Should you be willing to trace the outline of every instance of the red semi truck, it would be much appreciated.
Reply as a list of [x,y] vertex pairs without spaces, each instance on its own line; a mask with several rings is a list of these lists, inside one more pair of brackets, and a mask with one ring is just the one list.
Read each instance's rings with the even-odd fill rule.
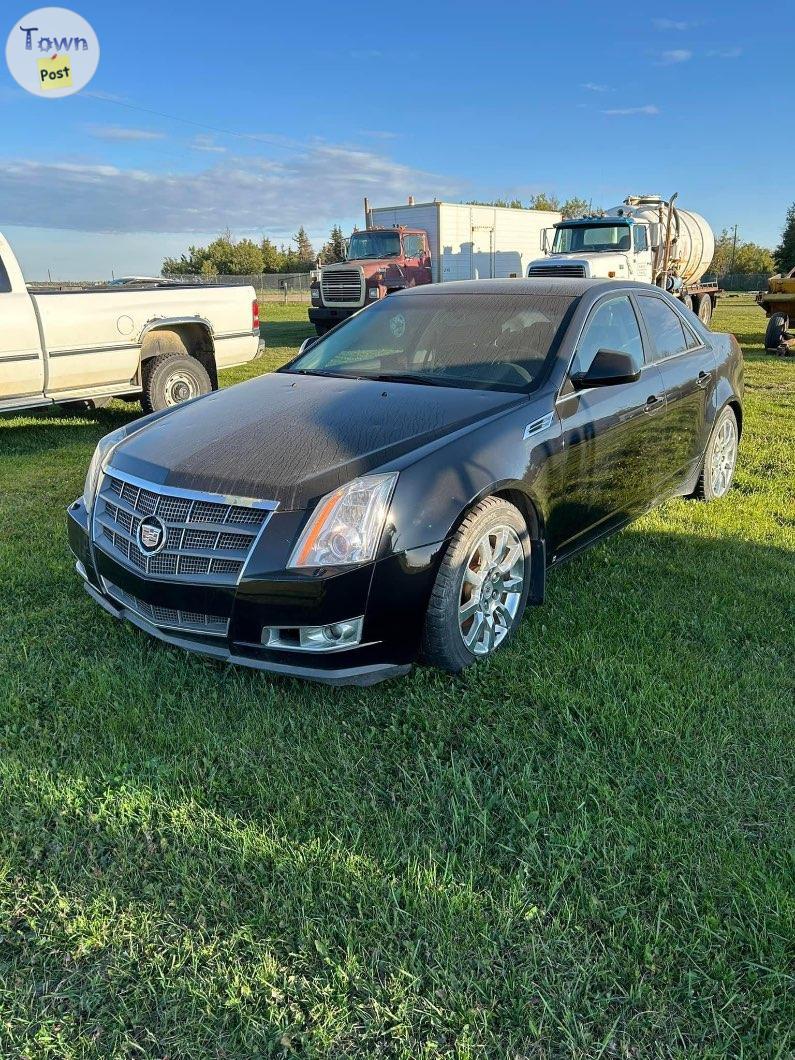
[[321,267],[319,277],[312,283],[309,317],[319,336],[368,304],[404,287],[458,279],[523,276],[530,261],[537,257],[541,249],[544,229],[560,220],[558,212],[435,202],[415,204],[411,201],[407,205],[371,209],[365,202],[366,229],[352,233],[345,261]]

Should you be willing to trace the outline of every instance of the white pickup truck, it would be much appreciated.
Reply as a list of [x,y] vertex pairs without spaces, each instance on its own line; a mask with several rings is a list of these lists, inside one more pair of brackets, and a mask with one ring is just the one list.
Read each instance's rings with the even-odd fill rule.
[[18,263],[7,241],[0,235],[0,412],[74,401],[102,401],[114,396],[140,400],[145,412],[156,411],[217,388],[217,370],[254,360],[259,349],[259,311],[252,286],[180,285],[103,286],[62,290],[27,286]]

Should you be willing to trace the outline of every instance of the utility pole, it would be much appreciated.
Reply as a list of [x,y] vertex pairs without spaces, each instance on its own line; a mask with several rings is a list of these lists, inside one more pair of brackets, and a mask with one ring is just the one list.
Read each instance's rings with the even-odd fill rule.
[[731,261],[729,273],[733,277],[734,273],[734,269],[736,250],[738,225],[735,223],[734,228],[733,244]]

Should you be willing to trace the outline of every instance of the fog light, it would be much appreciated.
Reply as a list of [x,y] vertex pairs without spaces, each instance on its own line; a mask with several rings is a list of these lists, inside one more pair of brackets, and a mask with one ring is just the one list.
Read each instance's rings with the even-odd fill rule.
[[379,298],[380,294],[380,289],[377,287],[369,287],[368,290],[368,298],[372,300]]
[[262,633],[262,644],[267,647],[285,650],[320,652],[342,650],[357,646],[361,641],[363,622],[362,617],[322,626],[264,627]]

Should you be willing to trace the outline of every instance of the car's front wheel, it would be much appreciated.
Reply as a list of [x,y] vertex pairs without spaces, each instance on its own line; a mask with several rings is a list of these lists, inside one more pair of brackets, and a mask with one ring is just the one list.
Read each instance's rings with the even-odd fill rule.
[[488,497],[469,512],[451,541],[441,563],[431,596],[423,634],[422,656],[424,662],[450,672],[458,672],[477,660],[491,654],[513,634],[524,612],[530,585],[530,542],[526,524],[517,508],[502,498]]

